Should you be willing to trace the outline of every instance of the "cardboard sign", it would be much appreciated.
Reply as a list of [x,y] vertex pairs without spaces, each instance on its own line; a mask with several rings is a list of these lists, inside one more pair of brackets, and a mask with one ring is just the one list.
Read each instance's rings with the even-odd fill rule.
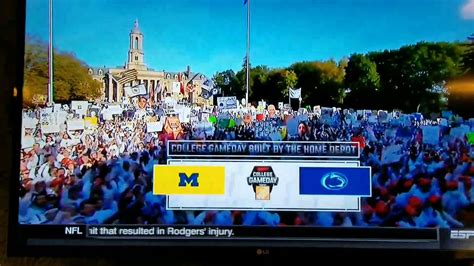
[[97,117],[85,117],[84,119],[84,123],[86,128],[96,128],[98,125],[98,121]]
[[298,135],[298,122],[295,118],[288,120],[286,126],[287,124],[287,132],[288,136],[294,136]]
[[470,132],[466,134],[468,143],[471,145],[474,145],[474,132]]
[[54,112],[58,112],[61,111],[62,105],[60,104],[54,104],[53,109]]
[[448,119],[448,120],[452,118],[453,116],[453,112],[451,111],[442,111],[442,118]]
[[382,162],[382,164],[388,164],[395,163],[400,161],[403,155],[402,149],[401,145],[391,145],[393,146],[388,146],[383,148],[381,160]]
[[57,113],[50,113],[46,112],[48,113],[41,113],[40,123],[41,127],[41,130],[43,134],[56,133],[60,131],[60,126],[57,119]]
[[380,123],[385,123],[389,122],[389,116],[387,112],[385,111],[379,111],[378,114],[378,119]]
[[90,104],[86,101],[71,101],[71,110],[75,111],[77,114],[81,115],[86,116],[88,111],[88,104]]
[[61,130],[60,126],[57,124],[44,124],[46,125],[41,125],[41,131],[43,134],[47,134],[56,133],[60,132]]
[[67,128],[69,131],[78,130],[84,130],[85,126],[85,124],[84,119],[71,119],[66,122],[67,124]]
[[172,92],[175,93],[180,93],[180,82],[173,82],[172,85]]
[[238,106],[237,98],[234,96],[230,96],[232,97],[217,97],[217,106],[221,109],[236,109]]
[[22,122],[23,128],[30,129],[35,129],[39,121],[37,120],[39,119],[27,117],[23,117],[23,121]]
[[423,142],[424,144],[428,144],[437,145],[439,142],[440,128],[437,126],[425,126],[422,128],[423,138]]
[[256,122],[255,125],[255,138],[258,140],[265,140],[270,139],[274,141],[282,141],[286,134],[286,127],[279,126],[278,124],[272,121],[262,121],[260,122]]
[[215,129],[213,125],[210,122],[206,121],[201,121],[197,123],[194,129],[193,136],[196,138],[202,139],[209,136],[213,136],[214,134]]
[[409,116],[405,114],[404,114],[400,116],[400,121],[403,126],[407,126],[411,125],[411,123],[410,116]]
[[225,118],[223,119],[219,119],[217,125],[219,129],[225,129],[229,127],[230,119]]
[[189,107],[178,105],[175,109],[178,114],[180,122],[185,123],[189,123],[191,120],[191,108]]
[[155,132],[161,132],[163,128],[163,123],[161,122],[148,122],[147,125],[147,131],[148,133]]
[[464,138],[465,135],[470,131],[470,127],[466,125],[462,125],[460,126],[455,128],[451,128],[450,135],[451,136],[455,138]]
[[31,131],[30,134],[26,135],[25,130],[26,129],[22,128],[22,132],[21,147],[22,149],[26,149],[30,148],[34,145],[35,141],[34,137],[31,135]]
[[445,118],[440,118],[439,117],[438,122],[441,126],[443,126],[447,127],[449,124],[448,125],[448,120]]
[[181,134],[183,130],[179,119],[178,117],[167,117],[165,123],[164,127],[164,131],[168,134],[172,134],[175,139],[179,134]]
[[469,124],[471,128],[471,130],[474,130],[474,118],[470,118],[468,121]]

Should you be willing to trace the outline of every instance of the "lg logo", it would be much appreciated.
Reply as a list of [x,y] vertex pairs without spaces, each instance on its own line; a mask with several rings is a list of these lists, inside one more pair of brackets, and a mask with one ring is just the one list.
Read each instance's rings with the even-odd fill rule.
[[474,231],[472,230],[451,230],[450,239],[458,239],[467,240],[474,236]]
[[260,256],[261,255],[268,255],[270,254],[270,250],[266,249],[257,249],[256,253]]

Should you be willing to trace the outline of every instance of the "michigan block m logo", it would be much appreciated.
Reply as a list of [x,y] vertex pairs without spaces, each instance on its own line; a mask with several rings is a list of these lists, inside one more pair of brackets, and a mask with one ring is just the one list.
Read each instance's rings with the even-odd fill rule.
[[189,184],[193,187],[197,187],[199,186],[198,179],[199,174],[197,173],[190,174],[192,175],[188,177],[185,173],[179,173],[180,182],[179,182],[178,186],[181,187],[185,187]]

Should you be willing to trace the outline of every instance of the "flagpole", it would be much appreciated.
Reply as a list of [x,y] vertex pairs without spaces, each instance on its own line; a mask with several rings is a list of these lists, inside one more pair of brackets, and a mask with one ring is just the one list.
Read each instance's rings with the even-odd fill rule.
[[288,88],[289,101],[290,109],[291,107],[291,88]]
[[250,43],[250,0],[248,0],[246,1],[247,5],[247,41],[246,60],[246,105],[248,104],[249,92],[249,84],[250,74],[249,63]]
[[53,0],[49,0],[49,34],[48,61],[49,61],[48,68],[48,105],[52,106],[54,102],[53,95],[53,4]]

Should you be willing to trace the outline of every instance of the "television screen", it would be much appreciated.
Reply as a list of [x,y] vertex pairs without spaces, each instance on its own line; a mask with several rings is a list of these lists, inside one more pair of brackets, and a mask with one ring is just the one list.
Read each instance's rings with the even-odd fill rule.
[[22,102],[16,139],[15,167],[11,232],[11,246],[36,248],[14,249],[22,255],[52,246],[163,247],[181,246],[254,247],[335,247],[452,250],[471,249],[474,244],[474,108],[474,0],[405,1],[355,0],[234,0],[156,1],[116,0],[26,0],[26,16]]

